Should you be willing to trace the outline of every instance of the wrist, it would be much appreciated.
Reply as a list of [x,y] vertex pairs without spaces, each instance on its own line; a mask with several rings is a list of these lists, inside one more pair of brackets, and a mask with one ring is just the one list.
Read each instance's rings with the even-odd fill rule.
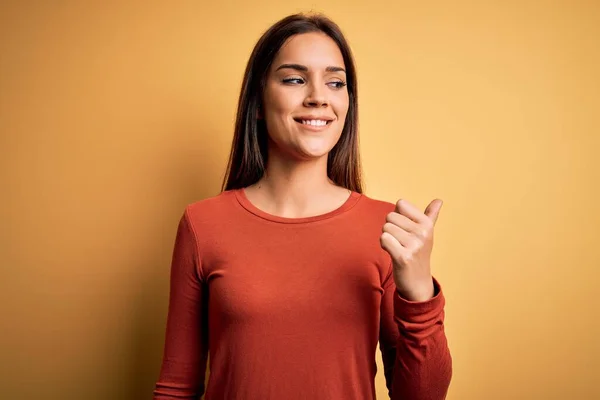
[[408,301],[415,302],[423,302],[427,301],[431,299],[435,296],[435,288],[433,283],[433,279],[431,279],[428,284],[418,288],[410,289],[402,289],[397,286],[396,290],[400,297]]

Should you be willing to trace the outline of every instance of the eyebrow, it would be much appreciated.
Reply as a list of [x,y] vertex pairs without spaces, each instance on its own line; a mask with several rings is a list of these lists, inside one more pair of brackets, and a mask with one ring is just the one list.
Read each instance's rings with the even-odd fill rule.
[[[300,64],[283,64],[277,68],[276,71],[278,71],[282,69],[292,69],[304,72],[308,72],[308,67],[305,66]],[[327,72],[342,72],[346,73],[345,69],[341,67],[335,66],[329,66],[325,68]]]

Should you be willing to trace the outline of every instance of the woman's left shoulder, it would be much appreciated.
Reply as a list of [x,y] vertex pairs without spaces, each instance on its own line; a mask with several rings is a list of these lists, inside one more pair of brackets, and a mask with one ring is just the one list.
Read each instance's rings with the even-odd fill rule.
[[387,214],[395,210],[395,204],[388,201],[377,199],[363,193],[361,196],[362,197],[361,202],[364,207],[372,212],[376,213]]

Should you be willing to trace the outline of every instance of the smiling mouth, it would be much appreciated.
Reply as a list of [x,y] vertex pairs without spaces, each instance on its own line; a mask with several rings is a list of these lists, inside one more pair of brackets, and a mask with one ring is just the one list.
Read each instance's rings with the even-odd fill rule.
[[316,127],[320,127],[329,125],[332,121],[332,120],[309,119],[306,119],[294,118],[295,121],[303,125],[311,126]]

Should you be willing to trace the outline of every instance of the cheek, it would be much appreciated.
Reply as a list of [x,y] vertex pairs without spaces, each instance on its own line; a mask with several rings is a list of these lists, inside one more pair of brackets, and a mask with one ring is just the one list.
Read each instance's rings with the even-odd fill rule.
[[334,102],[332,102],[332,106],[334,107],[334,110],[342,123],[344,122],[349,108],[349,97],[347,93],[346,94],[335,98]]
[[298,97],[298,93],[292,90],[287,90],[284,88],[269,88],[265,93],[264,97],[265,99],[264,103],[266,108],[265,112],[273,117],[276,117],[291,113],[295,109],[297,108]]
[[292,109],[289,104],[290,98],[280,91],[265,91],[264,112],[264,118],[269,137],[276,142],[279,142],[282,138],[287,136],[288,126],[287,116],[288,116]]

